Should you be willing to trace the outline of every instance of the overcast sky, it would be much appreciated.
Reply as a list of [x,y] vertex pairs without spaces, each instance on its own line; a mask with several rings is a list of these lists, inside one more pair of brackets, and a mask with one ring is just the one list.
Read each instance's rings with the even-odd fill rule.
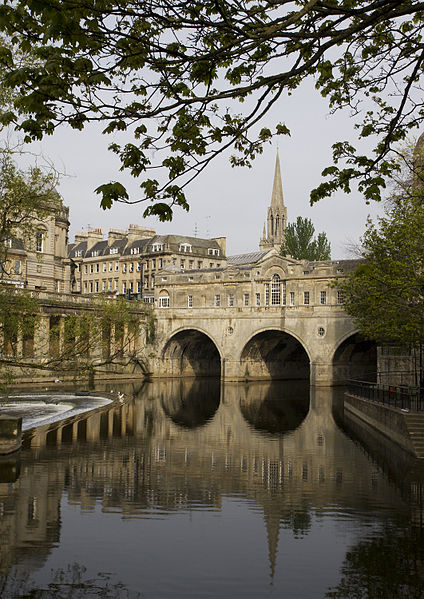
[[333,259],[348,257],[347,244],[360,240],[368,214],[375,215],[382,212],[382,205],[367,205],[359,193],[347,195],[340,193],[311,207],[309,203],[309,191],[320,183],[320,172],[331,162],[331,143],[344,139],[355,140],[353,123],[346,112],[330,116],[326,103],[313,88],[312,84],[306,84],[291,97],[283,99],[264,124],[282,121],[291,129],[291,137],[281,137],[266,147],[264,154],[255,161],[252,169],[230,167],[227,155],[221,157],[191,185],[187,193],[191,208],[189,213],[177,208],[172,223],[161,223],[155,218],[143,219],[144,203],[133,206],[115,204],[111,210],[103,211],[99,206],[99,197],[93,191],[99,185],[116,179],[127,185],[129,190],[136,194],[137,186],[129,175],[119,172],[119,161],[106,149],[111,140],[93,128],[80,133],[64,127],[42,142],[42,152],[52,160],[59,170],[66,171],[67,176],[63,177],[59,190],[70,209],[70,238],[72,242],[75,232],[99,226],[105,235],[110,228],[127,229],[131,222],[154,228],[160,234],[172,233],[204,237],[227,236],[227,255],[257,250],[271,196],[277,143],[279,147],[284,198],[288,213],[288,221],[292,223],[299,215],[312,219],[317,232],[325,231],[331,243]]

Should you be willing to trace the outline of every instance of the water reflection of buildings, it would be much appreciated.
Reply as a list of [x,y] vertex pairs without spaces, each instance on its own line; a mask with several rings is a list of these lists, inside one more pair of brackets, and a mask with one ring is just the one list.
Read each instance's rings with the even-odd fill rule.
[[135,399],[121,405],[106,407],[84,417],[58,424],[39,428],[27,436],[21,458],[21,472],[16,481],[0,483],[0,560],[2,570],[6,571],[11,563],[18,563],[26,552],[33,552],[36,567],[60,539],[60,501],[64,491],[69,501],[89,510],[100,501],[104,512],[120,510],[126,518],[142,517],[155,511],[164,512],[185,509],[220,509],[223,498],[236,495],[246,498],[257,508],[262,508],[268,541],[270,568],[274,572],[280,527],[291,528],[295,534],[307,533],[310,509],[320,511],[336,504],[342,508],[363,510],[382,503],[404,508],[402,497],[396,487],[357,444],[352,443],[334,423],[331,390],[316,388],[311,391],[299,385],[283,387],[265,382],[226,386],[222,397],[219,381],[179,380],[158,381],[144,387]]

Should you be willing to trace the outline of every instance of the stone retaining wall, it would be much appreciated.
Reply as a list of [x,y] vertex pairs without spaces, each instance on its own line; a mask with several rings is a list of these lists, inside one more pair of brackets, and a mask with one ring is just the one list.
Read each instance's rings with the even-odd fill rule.
[[374,427],[397,444],[407,451],[418,457],[412,441],[408,426],[408,413],[392,407],[345,393],[344,398],[344,409],[349,411],[370,425]]

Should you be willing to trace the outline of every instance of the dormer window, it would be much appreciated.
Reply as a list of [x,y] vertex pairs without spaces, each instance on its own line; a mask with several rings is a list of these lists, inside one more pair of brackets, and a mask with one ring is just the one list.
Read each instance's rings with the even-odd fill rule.
[[192,252],[192,247],[191,245],[186,243],[182,243],[181,245],[180,243],[179,250],[181,252]]
[[212,255],[219,256],[220,254],[220,250],[215,248],[208,248],[208,255]]
[[75,257],[82,257],[83,251],[81,250],[77,250],[75,253]]
[[111,247],[110,250],[110,254],[117,254],[118,252],[118,248],[116,247]]
[[136,248],[131,248],[130,253],[133,254],[139,254],[140,252],[140,248],[138,247],[134,247]]
[[99,255],[99,251],[97,250],[95,250],[91,252],[91,256],[94,257],[100,256]]
[[153,244],[152,247],[152,251],[155,252],[163,251],[163,244]]

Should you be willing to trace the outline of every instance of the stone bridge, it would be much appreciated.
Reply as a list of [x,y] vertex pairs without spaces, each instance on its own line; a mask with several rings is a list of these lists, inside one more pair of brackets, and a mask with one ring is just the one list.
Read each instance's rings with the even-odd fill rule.
[[242,255],[233,263],[221,270],[180,272],[174,271],[164,272],[161,284],[157,284],[156,337],[152,363],[154,376],[184,376],[203,375],[220,376],[223,380],[232,381],[260,379],[309,380],[311,384],[324,386],[338,384],[351,377],[368,377],[377,370],[377,352],[375,344],[361,338],[352,320],[343,309],[343,296],[336,286],[339,277],[357,264],[330,261],[309,263],[282,257],[272,252]]
[[219,376],[228,381],[263,379],[309,379],[311,384],[324,386],[341,383],[347,378],[367,376],[376,370],[376,349],[374,344],[363,340],[341,306],[321,306],[313,308],[291,307],[244,308],[237,311],[225,308],[213,313],[209,310],[173,309],[158,311],[157,328],[157,356],[154,362],[154,373],[163,376],[179,376],[208,375]]

